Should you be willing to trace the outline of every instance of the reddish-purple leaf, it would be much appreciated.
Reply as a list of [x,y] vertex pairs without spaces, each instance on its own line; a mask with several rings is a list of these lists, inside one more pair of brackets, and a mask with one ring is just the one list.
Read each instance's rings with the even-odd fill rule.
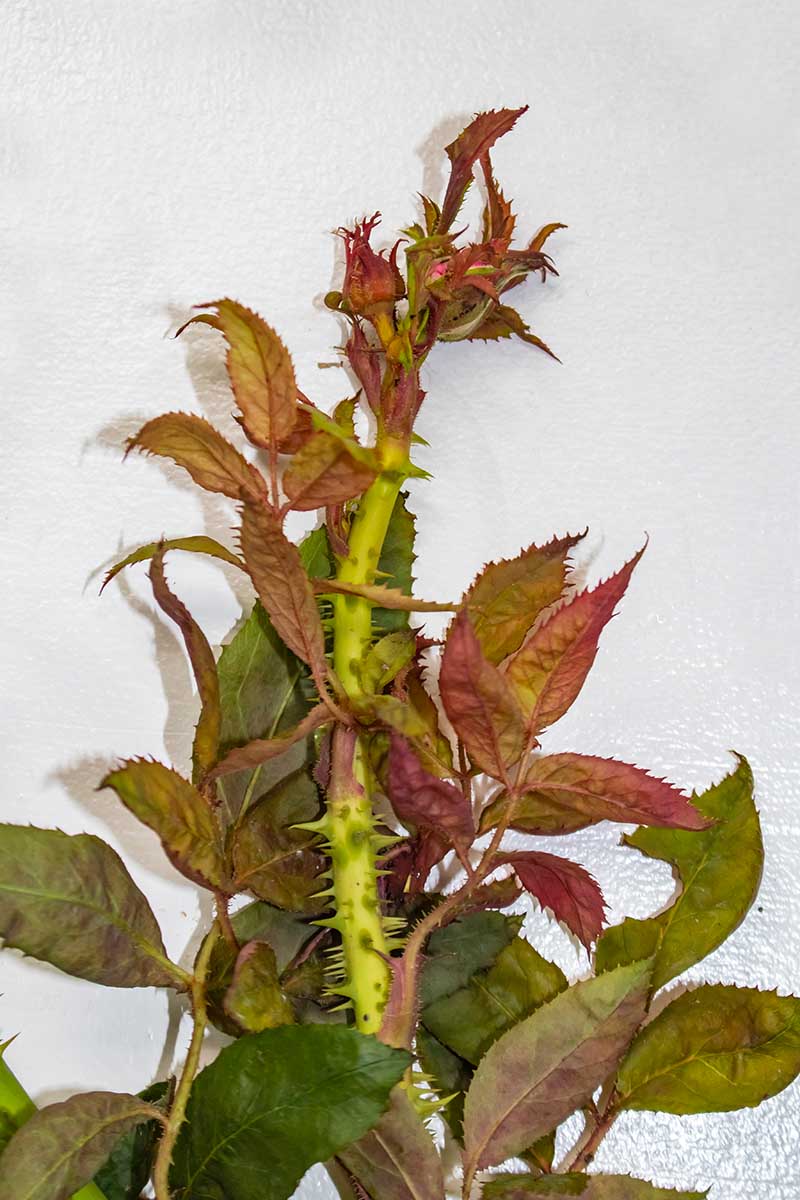
[[524,711],[529,730],[537,735],[565,713],[579,694],[597,653],[599,637],[625,592],[632,573],[643,553],[644,547],[618,572],[592,590],[585,591],[558,610],[537,629],[511,660],[506,669],[506,676]]
[[[707,828],[710,823],[677,788],[637,767],[616,760],[570,753],[561,753],[536,758],[526,770],[521,797],[515,802],[511,827],[530,833],[545,835],[570,833],[604,820],[696,830]],[[497,823],[506,810],[508,800],[502,795],[483,812],[480,830],[485,831]]]
[[378,1196],[382,1200],[446,1200],[442,1160],[422,1119],[416,1111],[407,1091],[401,1086],[395,1088],[390,1097],[389,1107],[373,1130],[341,1152],[340,1158],[354,1178],[368,1189],[363,1191],[364,1196]]
[[452,847],[448,839],[431,828],[425,828],[397,848],[388,865],[391,873],[385,880],[383,887],[385,894],[395,900],[400,900],[406,891],[413,896],[421,892],[432,869],[441,862]]
[[204,304],[198,307],[216,309],[215,318],[203,313],[189,320],[179,333],[188,325],[200,322],[208,324],[222,332],[228,344],[226,365],[235,399],[242,415],[241,423],[250,441],[259,447],[269,448],[288,438],[294,429],[297,418],[297,387],[291,358],[277,333],[257,314],[235,301],[226,298]]
[[504,109],[480,113],[445,149],[451,163],[451,174],[446,191],[438,224],[438,234],[447,233],[456,216],[472,179],[472,171],[475,163],[487,154],[496,141],[511,129],[519,117],[527,110],[525,106],[516,110]]
[[360,323],[354,323],[350,336],[345,347],[345,353],[370,407],[376,413],[380,411],[381,403],[381,383],[382,375],[378,348],[369,345]]
[[153,557],[149,573],[154,596],[159,606],[179,627],[189,656],[201,701],[201,713],[196,727],[193,748],[194,781],[199,784],[217,760],[221,723],[220,692],[215,657],[203,632],[180,599],[169,589],[164,573],[164,546]]
[[209,491],[221,493],[237,500],[259,502],[266,498],[266,484],[259,472],[207,421],[197,415],[173,412],[155,418],[147,423],[127,443],[126,454],[136,448],[146,453],[169,458],[187,471],[198,485]]
[[515,219],[510,202],[506,200],[494,177],[489,152],[487,151],[480,160],[487,191],[487,204],[484,210],[482,240],[486,244],[496,238],[507,246],[510,242],[514,231]]
[[245,506],[242,517],[241,534],[241,550],[258,595],[280,637],[293,652],[310,666],[318,687],[326,674],[324,635],[313,589],[304,568],[297,547],[286,538],[277,514],[265,504]]
[[291,507],[296,510],[307,511],[342,503],[363,493],[376,478],[375,470],[352,456],[343,442],[327,432],[317,432],[299,449],[290,462],[283,478],[283,487]]
[[464,852],[470,847],[475,837],[475,828],[470,804],[460,789],[426,771],[406,740],[392,733],[388,761],[388,792],[394,811],[403,824],[412,829],[431,829]]
[[528,892],[536,898],[542,907],[550,909],[557,920],[567,926],[579,939],[588,950],[599,935],[604,924],[606,906],[600,887],[589,872],[578,864],[558,856],[536,851],[527,851],[507,854],[503,861],[513,866],[518,878]]
[[525,733],[522,713],[510,686],[498,669],[485,658],[467,613],[462,611],[457,616],[450,627],[442,660],[440,679],[440,694],[448,716],[475,765],[493,777],[505,780],[508,767],[519,759],[525,748]]
[[533,333],[518,311],[508,305],[501,304],[491,307],[485,318],[469,336],[469,340],[499,340],[515,336],[545,352],[557,362],[561,361],[543,340]]
[[496,878],[473,889],[454,912],[453,918],[469,913],[486,910],[501,910],[510,906],[520,899],[522,892],[514,873]]
[[468,1092],[464,1108],[465,1196],[478,1170],[498,1164],[523,1151],[587,1101],[614,1070],[644,1016],[651,964],[639,962],[572,985],[505,1033],[482,1057]]
[[554,539],[540,547],[533,543],[514,558],[488,564],[478,575],[466,594],[465,605],[485,657],[495,664],[517,650],[542,611],[562,596],[571,551],[585,534],[577,534]]

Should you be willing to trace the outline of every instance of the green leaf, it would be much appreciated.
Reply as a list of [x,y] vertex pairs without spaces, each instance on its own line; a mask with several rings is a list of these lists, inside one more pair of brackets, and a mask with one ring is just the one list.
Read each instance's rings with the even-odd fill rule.
[[482,1200],[522,1200],[529,1195],[562,1195],[569,1196],[584,1195],[589,1178],[583,1174],[569,1174],[549,1176],[533,1175],[510,1175],[502,1174],[493,1177],[484,1183],[481,1194]]
[[168,960],[155,917],[118,855],[102,839],[86,834],[71,836],[59,831],[0,824],[0,934],[7,944],[73,975],[112,987],[183,986],[188,976]]
[[171,1182],[186,1200],[286,1200],[311,1164],[328,1159],[365,1134],[376,1123],[387,1106],[392,1088],[400,1081],[411,1059],[407,1053],[387,1047],[372,1037],[339,1025],[287,1026],[244,1037],[227,1048],[196,1078],[176,1150]]
[[158,834],[167,855],[175,867],[189,879],[207,888],[228,890],[225,878],[225,866],[218,829],[210,802],[188,781],[171,769],[158,762],[138,759],[128,761],[104,778],[99,787],[113,789],[125,805],[138,819]]
[[516,939],[522,923],[522,917],[507,917],[498,912],[488,911],[468,914],[435,931],[428,940],[421,980],[420,997],[422,1005],[426,1006],[463,988],[476,972],[493,964],[501,951]]
[[319,878],[327,862],[316,846],[318,839],[314,834],[294,827],[298,823],[312,821],[319,815],[320,803],[316,785],[304,770],[286,778],[249,810],[235,832],[232,845],[234,885],[235,891],[247,891],[281,908],[311,913],[320,911],[322,902],[313,898],[324,886]]
[[747,760],[741,759],[735,771],[692,801],[701,814],[716,821],[708,829],[697,832],[642,827],[622,840],[651,858],[669,862],[675,869],[681,882],[681,892],[675,902],[660,915],[647,919],[629,918],[606,931],[597,945],[596,964],[599,971],[655,953],[653,988],[658,988],[711,953],[738,927],[756,897],[762,869],[763,851],[759,819],[753,800],[753,779]]
[[[389,588],[398,589],[406,595],[412,595],[414,581],[413,574],[415,531],[415,518],[406,505],[407,493],[400,493],[395,503],[387,530],[378,564],[378,578]],[[409,623],[408,613],[398,610],[392,610],[374,607],[372,613],[373,624],[382,631],[389,632],[406,628]]]
[[101,588],[101,592],[122,570],[131,565],[152,559],[161,548],[165,551],[178,550],[203,554],[217,558],[244,571],[245,565],[238,556],[214,539],[204,535],[196,535],[182,538],[166,539],[160,542],[152,542],[137,549],[118,562],[107,571]]
[[583,534],[553,539],[542,547],[532,544],[515,558],[488,564],[480,573],[465,595],[465,604],[485,657],[495,665],[518,648],[542,611],[560,598],[565,583],[569,553],[582,538]]
[[374,1128],[340,1154],[340,1159],[366,1192],[376,1200],[445,1200],[445,1192],[442,1160],[421,1118],[417,1113],[406,1091],[400,1086],[392,1092],[388,1109]]
[[454,1137],[459,1143],[463,1141],[463,1114],[465,1095],[473,1075],[472,1067],[450,1051],[421,1024],[417,1030],[415,1046],[421,1068],[428,1078],[433,1089],[442,1098],[446,1100],[442,1113]]
[[[159,1122],[153,1120],[141,1124],[130,1130],[120,1138],[107,1161],[95,1175],[94,1182],[107,1200],[140,1200],[140,1196],[148,1181],[161,1127]],[[167,1096],[168,1086],[166,1082],[159,1082],[141,1092],[139,1098],[149,1104],[157,1105]]]
[[379,693],[394,679],[396,675],[414,659],[416,651],[416,635],[410,628],[389,633],[380,638],[368,651],[360,667],[362,687],[366,693]]
[[[220,686],[221,720],[220,742],[223,753],[257,739],[271,739],[287,732],[307,714],[309,705],[306,693],[308,674],[306,666],[282,642],[261,604],[257,601],[248,617],[228,645],[224,646],[217,665]],[[249,803],[254,803],[284,777],[295,772],[310,759],[309,742],[299,742],[283,755],[248,772],[241,772],[217,781],[222,801],[221,808],[226,824],[233,823],[240,812],[246,795]]]
[[465,1103],[465,1176],[470,1181],[478,1169],[495,1165],[519,1153],[585,1103],[616,1066],[644,1015],[650,963],[637,963],[571,986],[504,1034],[486,1053],[478,1066]]
[[550,1176],[512,1175],[499,1175],[483,1185],[482,1200],[522,1200],[531,1195],[557,1195],[580,1196],[584,1200],[704,1200],[708,1192],[680,1192],[670,1189],[660,1188],[648,1182],[625,1175],[588,1175],[576,1173]]
[[677,998],[638,1034],[619,1071],[616,1083],[621,1108],[666,1112],[680,1115],[733,1110],[757,1105],[784,1089],[800,1073],[800,998],[746,988],[721,985],[704,985]]
[[0,1109],[0,1154],[6,1146],[17,1129],[17,1125],[11,1116],[4,1109]]
[[0,1200],[65,1200],[90,1181],[108,1159],[119,1139],[137,1126],[161,1117],[160,1111],[136,1096],[106,1092],[95,1092],[74,1096],[64,1102],[48,1106],[35,1114],[13,1137],[3,1153],[0,1180]]
[[[314,929],[294,914],[287,913],[262,901],[252,901],[233,914],[231,920],[235,935],[241,946],[255,940],[269,943],[275,953],[277,969],[282,973],[314,933]],[[242,1030],[226,1014],[223,1007],[225,993],[232,979],[237,955],[227,940],[220,938],[215,943],[210,960],[207,981],[209,1015],[214,1024],[232,1036],[239,1036]]]
[[281,990],[275,954],[271,946],[262,941],[251,941],[241,949],[236,962],[232,979],[224,998],[224,1008],[229,1018],[245,1032],[258,1032],[294,1022],[294,1014],[290,1001]]
[[307,534],[298,547],[302,562],[307,574],[312,578],[326,578],[333,573],[334,565],[326,527],[323,525]]
[[487,970],[474,974],[466,986],[425,1006],[422,1015],[423,1024],[453,1052],[474,1065],[497,1039],[543,1004],[551,1000],[566,987],[566,980],[559,967],[545,959],[523,938],[517,937],[497,956],[496,962]]

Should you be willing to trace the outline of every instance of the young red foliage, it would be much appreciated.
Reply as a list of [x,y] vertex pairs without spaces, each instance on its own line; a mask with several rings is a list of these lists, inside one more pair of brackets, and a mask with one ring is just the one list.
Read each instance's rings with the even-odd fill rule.
[[470,848],[475,837],[475,827],[470,804],[460,789],[426,771],[405,739],[396,734],[391,734],[387,778],[389,797],[396,815],[409,828],[423,832],[431,831],[446,843],[451,842],[462,854]]
[[567,603],[536,629],[529,639],[507,664],[506,676],[524,712],[527,728],[536,736],[561,717],[576,699],[596,657],[600,635],[626,590],[632,574],[644,551],[644,546],[623,568],[592,590],[584,591]]
[[513,866],[518,878],[527,891],[537,899],[543,908],[549,908],[557,920],[566,925],[579,939],[588,951],[600,933],[604,925],[606,905],[600,887],[590,873],[577,863],[554,855],[537,851],[523,851],[505,855],[503,861]]
[[457,615],[450,628],[445,645],[439,682],[441,697],[448,716],[476,767],[502,782],[508,779],[508,768],[518,761],[525,747],[525,732],[522,710],[505,676],[485,658],[469,617],[463,610]]

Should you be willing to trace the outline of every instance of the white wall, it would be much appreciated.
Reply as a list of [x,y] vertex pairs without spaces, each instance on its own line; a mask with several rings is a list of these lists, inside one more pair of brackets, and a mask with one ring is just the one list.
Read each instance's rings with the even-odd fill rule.
[[[95,786],[113,756],[151,753],[185,763],[195,708],[185,662],[172,634],[154,615],[141,570],[99,600],[96,569],[117,552],[160,534],[226,533],[233,512],[149,461],[120,462],[120,441],[145,418],[172,407],[204,412],[232,431],[218,344],[206,330],[177,343],[164,337],[191,304],[229,293],[258,309],[285,334],[304,389],[324,403],[344,395],[345,376],[315,365],[330,358],[338,327],[320,301],[334,279],[335,226],[381,207],[387,235],[415,213],[414,191],[443,185],[442,146],[478,108],[529,102],[532,111],[495,153],[499,176],[515,199],[523,230],[557,218],[570,225],[552,244],[562,278],[525,290],[523,310],[564,361],[562,367],[521,345],[443,347],[436,356],[421,424],[436,482],[415,489],[422,529],[418,570],[422,595],[454,594],[487,558],[588,522],[586,572],[592,582],[620,564],[649,532],[651,544],[579,704],[548,738],[549,747],[626,756],[687,786],[708,784],[730,767],[729,747],[748,753],[756,774],[768,856],[758,911],[694,977],[800,990],[797,635],[798,121],[794,52],[800,24],[794,0],[441,3],[112,0],[6,0],[0,10],[2,143],[3,379],[3,819],[90,830],[111,840],[151,898],[173,954],[186,956],[199,915],[194,891],[171,871],[150,835]],[[139,1089],[174,1059],[166,999],[149,991],[103,991],[8,953],[2,957],[0,1030],[21,1033],[10,1060],[40,1102],[89,1088]],[[798,1194],[798,1085],[754,1112],[683,1120],[635,1114],[620,1120],[598,1163],[682,1186],[716,1183],[719,1200],[789,1200]],[[646,912],[670,895],[668,874],[616,848],[619,830],[605,827],[583,837],[581,853],[603,882],[616,915]],[[217,569],[175,560],[171,573],[215,640],[237,619],[236,580]],[[575,973],[582,963],[557,929],[542,943]],[[300,1195],[330,1195],[315,1175]]]

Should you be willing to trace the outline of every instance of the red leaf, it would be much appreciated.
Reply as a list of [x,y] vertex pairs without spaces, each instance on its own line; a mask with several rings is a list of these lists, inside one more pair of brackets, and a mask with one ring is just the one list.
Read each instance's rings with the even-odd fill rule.
[[363,493],[375,479],[377,473],[366,464],[355,459],[340,440],[326,432],[317,432],[300,448],[291,460],[283,477],[283,488],[292,508],[296,510],[307,511],[343,503]]
[[549,908],[557,920],[567,926],[589,950],[603,928],[606,908],[602,892],[593,877],[580,865],[564,858],[536,851],[527,851],[506,855],[503,861],[513,865],[520,882],[539,902],[543,908]]
[[403,824],[413,829],[431,829],[463,851],[470,847],[475,837],[475,828],[470,803],[458,788],[426,771],[406,741],[396,734],[391,734],[388,762],[388,792],[394,811]]
[[508,767],[519,759],[525,748],[525,737],[522,712],[508,683],[500,671],[485,658],[467,613],[463,611],[457,615],[450,628],[445,645],[439,682],[441,698],[448,716],[476,766],[493,777],[505,781]]
[[[710,823],[677,788],[635,766],[611,759],[568,753],[561,753],[537,758],[527,770],[523,785],[524,789],[514,808],[512,827],[530,833],[548,835],[570,833],[603,820],[697,830],[707,828]],[[507,800],[502,796],[486,809],[481,819],[481,831],[491,828],[506,808]]]
[[345,347],[345,353],[363,391],[369,405],[373,412],[378,413],[381,407],[381,391],[382,375],[378,348],[371,347],[359,323],[354,323],[352,331]]
[[472,179],[473,166],[482,157],[487,154],[495,142],[512,128],[518,118],[527,110],[525,106],[517,110],[504,109],[481,113],[464,129],[452,143],[445,148],[452,165],[451,175],[443,202],[437,232],[446,234],[456,216]]
[[501,304],[490,309],[485,319],[469,336],[469,340],[498,340],[511,337],[513,333],[522,340],[544,351],[557,362],[561,361],[547,345],[544,341],[534,334],[518,312],[510,306]]
[[216,318],[203,314],[190,319],[177,333],[196,322],[208,323],[223,333],[228,345],[226,365],[235,399],[242,415],[241,423],[250,441],[261,448],[269,448],[289,437],[297,420],[297,387],[291,358],[277,333],[257,314],[235,301],[227,298],[206,303],[198,307],[216,309]]
[[499,188],[493,174],[490,157],[488,151],[480,159],[486,185],[488,202],[484,211],[482,240],[485,244],[496,239],[504,243],[506,247],[511,241],[515,224],[515,217],[508,202]]
[[149,574],[154,596],[159,606],[179,627],[189,656],[202,704],[201,713],[196,727],[193,750],[194,782],[199,783],[216,761],[217,757],[221,722],[220,693],[215,658],[206,637],[185,606],[169,588],[164,574],[163,563],[165,550],[162,546],[153,557]]
[[562,716],[578,696],[597,653],[599,637],[625,591],[633,571],[644,550],[644,546],[621,570],[594,589],[585,591],[558,610],[536,630],[508,664],[506,676],[525,714],[528,728],[537,735]]
[[324,636],[313,588],[304,568],[297,547],[287,539],[275,512],[265,504],[244,506],[241,529],[241,550],[258,595],[281,639],[299,657],[309,665],[319,688],[327,670],[324,647]]
[[579,534],[554,539],[540,547],[532,543],[514,558],[488,564],[476,578],[465,597],[465,605],[484,654],[495,665],[517,649],[543,610],[560,598],[564,587],[570,552],[585,535]]
[[298,400],[308,407],[298,407],[295,425],[290,433],[278,441],[276,448],[280,454],[293,455],[312,437],[315,432],[312,414],[312,410],[318,411],[311,401],[303,393],[298,391]]
[[147,423],[127,443],[126,454],[134,449],[169,458],[188,472],[197,484],[207,490],[224,494],[234,499],[259,502],[266,497],[266,485],[262,476],[210,423],[197,415],[175,412],[157,417]]

